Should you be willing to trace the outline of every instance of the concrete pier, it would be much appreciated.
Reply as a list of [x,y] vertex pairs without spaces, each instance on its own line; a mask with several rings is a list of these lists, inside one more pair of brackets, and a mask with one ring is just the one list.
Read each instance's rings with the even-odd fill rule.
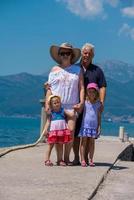
[[[13,151],[1,157],[0,158],[0,199],[3,200],[64,200],[69,200],[103,199],[116,199],[113,194],[111,190],[115,191],[117,185],[107,189],[106,186],[100,193],[100,184],[103,184],[109,175],[112,169],[116,166],[116,175],[118,180],[118,175],[122,177],[120,183],[120,192],[125,192],[125,199],[122,194],[120,199],[125,200],[134,198],[134,192],[131,190],[126,190],[129,185],[129,181],[127,181],[127,186],[126,188],[121,186],[124,185],[123,176],[126,178],[126,174],[133,171],[134,169],[132,162],[119,161],[117,158],[130,144],[129,142],[121,142],[118,138],[110,137],[102,137],[96,141],[96,147],[94,159],[96,166],[94,167],[69,166],[65,167],[56,166],[56,164],[52,167],[46,167],[44,164],[44,154],[47,148],[47,144],[42,143],[30,148]],[[56,161],[56,156],[55,149],[53,149],[52,156],[52,160],[54,164]],[[130,185],[134,184],[134,179],[131,178]],[[106,198],[103,198],[103,192],[108,195]],[[107,198],[112,193],[113,195],[112,198]],[[71,159],[73,159],[73,153],[71,153]],[[108,179],[112,184],[112,179]],[[134,177],[133,173],[130,175]],[[109,195],[108,194],[108,190],[110,191]]]

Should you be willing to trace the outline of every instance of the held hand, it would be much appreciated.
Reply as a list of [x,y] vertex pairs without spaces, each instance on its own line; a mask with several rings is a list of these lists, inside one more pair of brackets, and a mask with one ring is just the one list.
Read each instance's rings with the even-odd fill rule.
[[48,131],[45,129],[44,129],[42,134],[47,138],[48,136]]
[[81,103],[77,104],[76,103],[73,107],[76,112],[81,113],[83,109],[83,104]]
[[47,82],[45,83],[44,84],[44,88],[47,90],[51,89],[51,85]]
[[45,106],[45,111],[48,115],[49,113],[50,115],[51,111],[49,104],[46,103]]

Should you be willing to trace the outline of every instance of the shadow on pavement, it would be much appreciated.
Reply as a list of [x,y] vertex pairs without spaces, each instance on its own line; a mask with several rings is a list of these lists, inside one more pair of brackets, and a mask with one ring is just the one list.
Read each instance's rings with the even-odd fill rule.
[[[95,165],[98,167],[103,167],[101,166],[107,167],[111,167],[112,165],[112,163],[99,162],[95,162]],[[115,170],[120,170],[127,169],[127,167],[119,166],[113,166],[112,169]]]

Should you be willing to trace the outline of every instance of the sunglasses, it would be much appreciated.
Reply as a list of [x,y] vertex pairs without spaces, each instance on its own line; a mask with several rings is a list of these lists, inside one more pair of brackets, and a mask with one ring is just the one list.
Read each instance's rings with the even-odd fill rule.
[[66,56],[64,55],[69,56],[71,55],[71,52],[60,52],[59,55],[62,56]]

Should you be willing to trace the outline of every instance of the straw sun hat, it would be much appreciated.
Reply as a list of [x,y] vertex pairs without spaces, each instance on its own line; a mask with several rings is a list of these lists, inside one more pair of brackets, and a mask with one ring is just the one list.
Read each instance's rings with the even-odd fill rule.
[[74,48],[71,44],[67,43],[63,43],[59,46],[53,45],[50,47],[50,54],[51,56],[56,62],[60,64],[61,60],[59,54],[59,50],[62,49],[67,49],[72,51],[73,55],[71,62],[71,64],[74,64],[77,60],[78,62],[79,57],[80,59],[81,52],[79,48]]

